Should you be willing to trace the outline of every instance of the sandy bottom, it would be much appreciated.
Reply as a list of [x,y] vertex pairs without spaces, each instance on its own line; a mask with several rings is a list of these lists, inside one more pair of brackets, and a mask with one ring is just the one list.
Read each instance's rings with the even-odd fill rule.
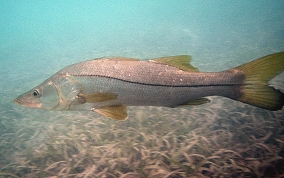
[[178,108],[144,107],[128,107],[129,115],[128,120],[122,122],[109,119],[92,112],[64,112],[44,111],[24,108],[16,106],[10,110],[2,111],[1,115],[0,132],[1,137],[0,142],[0,177],[21,177],[25,178],[52,177],[73,177],[81,178],[85,177],[130,178],[163,177],[163,178],[184,177],[280,177],[284,176],[284,111],[271,112],[219,97],[210,97],[212,102],[201,106]]

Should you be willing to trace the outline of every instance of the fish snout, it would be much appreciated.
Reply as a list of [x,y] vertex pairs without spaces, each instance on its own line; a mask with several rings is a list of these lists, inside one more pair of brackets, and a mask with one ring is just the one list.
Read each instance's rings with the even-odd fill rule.
[[18,100],[16,99],[14,99],[13,102],[14,104],[18,104]]
[[13,102],[15,104],[22,105],[23,103],[23,101],[18,97],[14,99]]
[[27,95],[21,95],[19,96],[13,100],[13,104],[14,102],[15,104],[27,107],[34,108],[40,108],[42,107],[41,103],[35,101],[27,97],[25,96]]

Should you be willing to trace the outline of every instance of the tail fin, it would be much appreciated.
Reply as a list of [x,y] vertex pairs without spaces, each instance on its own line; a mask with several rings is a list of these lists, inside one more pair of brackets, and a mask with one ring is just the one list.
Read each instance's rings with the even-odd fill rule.
[[235,67],[239,70],[243,71],[245,75],[245,79],[244,84],[242,90],[243,93],[241,97],[237,99],[242,102],[259,107],[270,110],[279,110],[283,107],[284,103],[284,94],[277,90],[269,86],[268,81],[277,75],[284,71],[284,52],[278,52],[280,53],[275,53],[255,60],[251,62]]

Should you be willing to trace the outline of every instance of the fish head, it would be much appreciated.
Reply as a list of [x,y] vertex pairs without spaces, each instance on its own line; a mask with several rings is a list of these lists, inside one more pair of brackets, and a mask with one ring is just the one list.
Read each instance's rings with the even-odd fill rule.
[[15,99],[14,98],[14,103],[18,104],[22,106],[33,108],[44,109],[52,109],[56,107],[58,105],[59,97],[56,87],[53,83],[54,82],[45,82],[27,92],[22,94]]
[[15,99],[14,98],[14,103],[17,104],[27,107],[34,108],[49,110],[67,110],[71,109],[72,105],[76,99],[77,95],[80,91],[81,89],[81,85],[80,85],[72,79],[72,78],[65,75],[64,76],[60,75],[54,75],[45,81],[41,84],[27,92],[23,94],[22,94]]

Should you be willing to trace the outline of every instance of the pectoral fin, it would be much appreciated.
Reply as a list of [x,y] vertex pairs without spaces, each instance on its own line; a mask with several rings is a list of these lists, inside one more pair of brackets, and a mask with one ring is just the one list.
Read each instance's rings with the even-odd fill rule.
[[83,103],[87,102],[88,103],[100,102],[103,101],[112,100],[116,99],[118,95],[113,93],[107,92],[95,92],[97,93],[89,94],[84,94],[80,93],[76,96],[82,101],[83,101]]
[[112,119],[119,120],[126,120],[128,115],[127,114],[127,109],[125,105],[113,105],[111,106],[105,106],[98,108],[94,108],[93,111],[103,115]]

